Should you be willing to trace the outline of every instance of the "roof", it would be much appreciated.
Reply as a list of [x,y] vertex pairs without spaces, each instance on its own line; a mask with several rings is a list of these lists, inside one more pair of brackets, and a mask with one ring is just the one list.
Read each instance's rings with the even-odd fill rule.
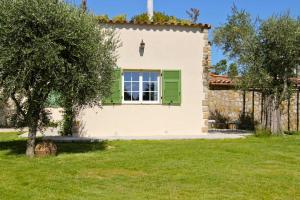
[[99,23],[108,24],[114,24],[118,25],[123,24],[134,25],[151,26],[174,26],[183,27],[196,28],[207,29],[211,29],[211,25],[209,24],[204,24],[200,23],[194,24],[187,23],[181,22],[183,23],[177,22],[179,23],[169,22],[144,22],[126,21],[118,21],[110,20],[106,22],[101,22]]
[[227,76],[225,75],[218,75],[211,73],[209,73],[209,85],[212,86],[234,86],[234,81]]
[[[218,86],[231,87],[235,85],[234,80],[230,79],[227,75],[217,75],[213,73],[209,73],[209,85],[212,86]],[[300,77],[296,78],[292,78],[291,81],[298,85],[300,85]]]

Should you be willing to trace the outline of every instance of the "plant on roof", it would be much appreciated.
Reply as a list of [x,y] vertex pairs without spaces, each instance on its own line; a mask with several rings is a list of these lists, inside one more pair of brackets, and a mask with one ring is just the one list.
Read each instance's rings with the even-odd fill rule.
[[200,15],[200,10],[196,8],[191,8],[191,9],[186,11],[187,14],[191,20],[191,22],[195,24],[195,22],[196,24]]
[[166,14],[162,12],[154,12],[154,14],[152,20],[150,20],[147,13],[143,13],[135,16],[131,19],[132,22],[137,23],[151,23],[149,22],[158,23],[168,23],[179,24],[188,25],[192,24],[191,21],[187,20],[179,19],[174,16],[171,16]]
[[110,21],[109,16],[107,15],[99,15],[101,16],[96,16],[96,20],[97,19],[99,23],[106,23]]
[[113,23],[114,22],[122,23],[127,22],[127,16],[125,15],[118,15],[112,18]]

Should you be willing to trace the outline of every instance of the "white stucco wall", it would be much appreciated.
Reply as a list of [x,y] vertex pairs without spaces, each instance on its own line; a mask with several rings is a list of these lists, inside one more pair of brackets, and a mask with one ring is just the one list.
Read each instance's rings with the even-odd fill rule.
[[[202,62],[204,42],[204,34],[202,30],[197,28],[175,27],[147,26],[128,25],[116,25],[114,28],[119,35],[122,45],[118,51],[119,57],[118,62],[118,66],[124,69],[155,69],[159,70],[164,69],[181,69],[182,101],[180,106],[152,105],[126,105],[104,106],[101,108],[90,108],[82,111],[79,118],[82,126],[81,135],[93,137],[110,136],[142,136],[175,135],[200,135],[204,123],[202,109],[202,100],[204,99],[202,73],[203,73]],[[146,45],[143,57],[140,55],[139,46],[143,39]]]

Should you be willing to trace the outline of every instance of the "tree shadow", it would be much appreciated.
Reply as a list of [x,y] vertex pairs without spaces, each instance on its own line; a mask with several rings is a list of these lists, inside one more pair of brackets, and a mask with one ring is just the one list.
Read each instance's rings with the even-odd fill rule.
[[[97,151],[101,151],[105,150],[108,146],[107,142],[105,141],[99,141],[95,142],[87,141],[83,141],[79,142],[54,142],[57,146],[58,150],[58,154],[63,154],[84,153]],[[5,154],[10,155],[25,155],[26,149],[26,140],[9,140],[7,141],[0,141],[0,151],[9,151]],[[43,140],[39,139],[38,139],[37,143]]]
[[255,128],[256,123],[250,113],[240,113],[238,121],[239,121],[238,128],[244,130],[249,130],[253,131]]

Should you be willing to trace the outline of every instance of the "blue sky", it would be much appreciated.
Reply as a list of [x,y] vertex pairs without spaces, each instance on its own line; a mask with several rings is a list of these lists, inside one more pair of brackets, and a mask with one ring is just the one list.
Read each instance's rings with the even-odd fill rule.
[[[258,16],[265,19],[275,13],[281,13],[289,10],[293,16],[300,16],[300,0],[154,0],[154,7],[155,11],[161,11],[167,14],[176,16],[179,18],[188,18],[185,11],[191,8],[199,8],[201,12],[199,22],[204,23],[210,23],[214,28],[225,22],[228,15],[234,2],[238,8],[246,9],[254,17]],[[126,14],[130,20],[130,18],[135,15],[146,11],[147,0],[88,0],[88,9],[97,14],[107,14],[112,17],[121,14]],[[212,58],[213,64],[223,58],[222,52],[218,49],[214,47],[212,51]],[[68,0],[79,4],[82,0]]]

